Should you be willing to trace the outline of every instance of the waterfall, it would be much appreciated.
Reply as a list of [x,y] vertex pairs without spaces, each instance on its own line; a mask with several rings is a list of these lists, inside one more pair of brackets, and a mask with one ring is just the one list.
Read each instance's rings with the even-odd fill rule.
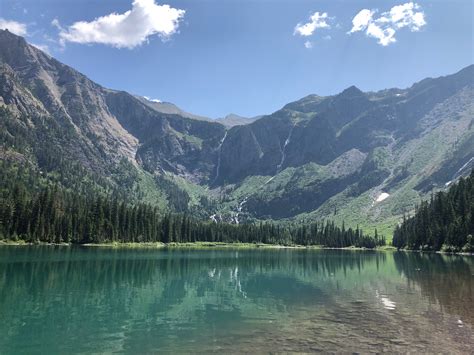
[[277,166],[277,173],[280,172],[281,169],[284,163],[286,156],[285,151],[288,144],[290,143],[293,130],[296,125],[295,123],[291,128],[289,132],[288,136],[285,141],[282,149],[281,150],[281,160],[279,164]]
[[219,146],[218,147],[218,157],[216,171],[216,175],[213,181],[214,184],[217,180],[219,176],[220,167],[221,163],[221,152],[223,144],[227,136],[228,132],[229,131],[226,131],[224,136],[220,142]]
[[249,197],[247,196],[239,203],[237,209],[237,214],[236,212],[234,219],[233,217],[233,221],[235,224],[239,224],[240,220],[239,219],[239,215],[242,213],[243,207],[246,204]]

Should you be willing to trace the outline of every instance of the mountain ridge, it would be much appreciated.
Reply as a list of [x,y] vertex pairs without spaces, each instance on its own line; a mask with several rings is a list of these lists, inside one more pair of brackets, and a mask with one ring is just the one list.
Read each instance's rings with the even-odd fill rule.
[[[462,168],[474,155],[473,118],[474,64],[451,75],[423,80],[405,89],[389,89],[365,93],[353,85],[336,95],[326,96],[310,95],[290,103],[270,114],[249,119],[234,115],[218,120],[211,120],[185,112],[172,103],[158,103],[117,90],[107,89],[30,45],[25,40],[6,31],[0,31],[0,105],[9,112],[4,115],[5,141],[22,143],[26,148],[22,151],[11,143],[5,144],[2,150],[27,156],[40,167],[40,142],[24,133],[17,134],[18,127],[28,127],[33,132],[46,132],[55,149],[117,188],[142,198],[159,200],[162,207],[195,214],[200,217],[239,222],[261,219],[277,219],[290,220],[332,218],[353,224],[394,226],[402,215],[410,211],[419,199],[444,186],[446,177],[467,174]],[[375,200],[383,192],[391,196],[380,202]],[[355,216],[354,210],[360,210],[360,216]],[[136,177],[123,179],[131,174]]]

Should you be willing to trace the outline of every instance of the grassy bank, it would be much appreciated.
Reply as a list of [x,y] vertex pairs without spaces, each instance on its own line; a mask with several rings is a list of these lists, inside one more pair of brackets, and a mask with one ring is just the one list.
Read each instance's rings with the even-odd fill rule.
[[[374,250],[371,249],[354,247],[334,248],[327,248],[323,246],[315,245],[308,246],[300,245],[285,245],[256,243],[235,243],[213,242],[200,242],[178,243],[164,243],[160,242],[152,243],[120,243],[122,242],[79,244],[62,243],[60,244],[38,242],[40,243],[29,243],[24,241],[4,240],[0,240],[0,245],[23,246],[40,245],[63,246],[72,246],[74,245],[86,247],[99,248],[103,247],[110,248],[154,248],[158,249],[167,248],[186,248],[199,249],[222,248],[256,249],[260,248],[267,249],[325,249],[348,250]],[[381,247],[377,247],[375,250],[397,250],[393,247],[389,246],[385,246]]]

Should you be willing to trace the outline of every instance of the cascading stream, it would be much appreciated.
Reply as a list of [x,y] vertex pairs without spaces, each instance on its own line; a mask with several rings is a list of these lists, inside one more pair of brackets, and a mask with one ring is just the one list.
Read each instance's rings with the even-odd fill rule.
[[[277,174],[280,172],[286,157],[285,152],[285,150],[287,146],[291,141],[292,134],[294,127],[295,129],[296,124],[294,124],[291,128],[281,150],[282,155],[281,159],[280,164],[277,165]],[[239,216],[242,212],[244,206],[247,202],[249,196],[246,196],[239,204],[237,210],[237,211],[234,222],[237,224],[239,223]],[[273,176],[260,186],[261,187],[265,186],[265,185],[271,181],[272,181],[275,176]]]
[[219,176],[220,167],[221,163],[221,153],[222,147],[227,136],[228,132],[229,131],[226,131],[224,136],[221,141],[218,147],[218,157],[216,171],[216,175],[213,181],[214,184],[217,180]]
[[285,141],[282,149],[281,150],[281,154],[282,154],[280,163],[277,166],[277,173],[279,173],[280,172],[283,165],[286,157],[286,153],[285,151],[288,144],[290,143],[293,130],[295,128],[296,124],[294,124],[290,130],[288,136]]

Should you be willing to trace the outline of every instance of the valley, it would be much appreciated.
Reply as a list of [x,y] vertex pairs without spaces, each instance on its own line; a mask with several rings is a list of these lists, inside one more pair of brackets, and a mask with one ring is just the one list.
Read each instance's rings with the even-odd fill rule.
[[473,3],[469,1],[300,1],[178,0],[34,1],[0,0],[0,320],[0,354],[323,353],[413,353],[474,354],[474,78]]
[[187,113],[171,103],[158,103],[121,91],[107,89],[27,43],[23,38],[2,29],[0,33],[0,77],[1,141],[0,160],[21,162],[40,173],[46,181],[53,181],[67,189],[77,183],[82,189],[123,196],[130,201],[150,203],[167,212],[185,213],[200,219],[237,223],[267,221],[289,224],[327,219],[369,232],[375,229],[388,237],[404,215],[412,213],[416,205],[462,176],[467,176],[474,166],[474,66],[467,67],[456,73],[437,78],[428,78],[405,89],[386,89],[375,92],[364,92],[353,86],[334,96],[310,95],[289,104],[273,113],[248,119],[232,115],[221,121]]

